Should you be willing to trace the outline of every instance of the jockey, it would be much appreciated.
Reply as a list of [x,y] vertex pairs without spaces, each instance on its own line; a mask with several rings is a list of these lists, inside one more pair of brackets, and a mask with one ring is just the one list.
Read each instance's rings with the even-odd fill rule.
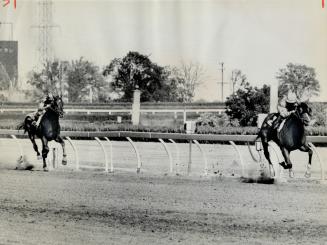
[[279,127],[278,130],[279,132],[282,127],[283,123],[282,122],[290,115],[295,112],[296,108],[298,104],[298,100],[296,95],[295,92],[290,90],[287,95],[284,95],[277,105],[277,109],[279,113],[279,114],[275,120],[274,121],[272,126],[275,130],[278,126]]
[[43,99],[39,104],[37,112],[34,113],[34,119],[32,123],[36,128],[38,127],[41,121],[42,117],[47,109],[51,106],[54,100],[54,98],[51,92],[49,92]]

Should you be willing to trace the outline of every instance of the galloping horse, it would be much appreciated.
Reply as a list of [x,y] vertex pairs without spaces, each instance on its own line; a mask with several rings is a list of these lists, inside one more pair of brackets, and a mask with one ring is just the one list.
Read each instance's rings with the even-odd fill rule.
[[62,118],[64,113],[63,110],[63,102],[60,96],[55,96],[51,106],[47,109],[40,122],[40,124],[37,128],[32,125],[33,120],[31,116],[27,115],[23,123],[18,126],[18,129],[24,129],[24,133],[27,132],[30,139],[33,145],[33,147],[37,154],[37,158],[40,159],[40,154],[38,150],[38,147],[35,141],[36,136],[41,139],[42,143],[42,147],[43,169],[44,171],[48,171],[46,160],[49,151],[48,142],[54,140],[61,144],[63,151],[63,155],[62,164],[66,166],[67,162],[65,147],[65,144],[63,140],[60,135],[60,130],[59,117]]
[[306,140],[305,128],[303,127],[309,125],[311,113],[311,108],[305,103],[303,102],[298,105],[296,109],[286,120],[281,130],[275,129],[267,122],[271,121],[276,115],[277,113],[269,114],[263,122],[262,126],[258,134],[257,139],[261,138],[264,154],[269,163],[269,168],[273,170],[273,175],[275,175],[269,153],[268,148],[268,142],[272,140],[279,146],[283,155],[285,162],[278,163],[285,169],[289,169],[289,176],[294,178],[294,174],[292,168],[292,164],[290,160],[290,152],[297,149],[304,152],[308,152],[309,159],[305,176],[310,178],[311,174],[310,170],[311,168],[311,163],[313,151],[308,144]]

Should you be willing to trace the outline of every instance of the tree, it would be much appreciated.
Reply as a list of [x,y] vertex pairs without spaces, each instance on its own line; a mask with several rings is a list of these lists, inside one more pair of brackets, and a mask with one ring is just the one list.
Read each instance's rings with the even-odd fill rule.
[[202,82],[204,78],[204,74],[205,74],[203,67],[198,63],[194,63],[192,62],[188,63],[182,62],[180,66],[180,67],[171,69],[172,79],[174,80],[177,86],[177,96],[178,96],[177,100],[181,102],[192,102],[195,94],[195,90]]
[[126,56],[121,59],[116,57],[104,70],[103,73],[106,76],[110,76],[112,81],[111,87],[116,93],[121,95],[120,101],[131,101],[133,97],[133,92],[137,85],[141,92],[141,101],[170,101],[174,100],[173,93],[175,81],[169,79],[170,72],[166,69],[152,62],[149,57],[136,52],[129,52]]
[[313,126],[326,126],[327,124],[327,106],[325,103],[321,102],[316,102],[314,103],[310,103],[309,107],[310,106],[312,110],[312,122],[311,122]]
[[26,82],[30,84],[35,88],[32,92],[32,100],[34,101],[38,101],[43,97],[45,93],[49,91],[55,94],[59,94],[60,80],[60,63],[57,59],[56,61],[47,61],[40,72],[36,71],[31,71],[29,74],[29,80]]
[[269,101],[270,89],[266,84],[261,88],[253,87],[248,84],[242,89],[238,89],[234,94],[227,98],[225,103],[226,105],[226,114],[230,117],[231,121],[235,119],[239,121],[240,126],[256,126],[257,122],[257,113],[268,113],[269,109]]
[[97,102],[106,100],[106,95],[108,91],[108,86],[106,86],[105,80],[103,76],[100,72],[98,66],[89,61],[84,60],[82,56],[79,60],[72,61],[70,68],[68,71],[68,89],[69,101],[74,102],[78,102],[83,101],[92,102],[97,101]]
[[245,74],[243,74],[241,70],[235,69],[232,72],[231,80],[232,84],[232,93],[234,94],[237,89],[237,87],[240,87],[247,86],[247,78]]
[[[70,63],[56,60],[54,61],[47,61],[44,65],[41,71],[30,71],[28,83],[35,87],[31,94],[34,101],[39,101],[44,95],[48,91],[56,95],[62,95],[64,89],[68,89],[68,100],[71,102],[89,101],[89,95],[92,94],[92,101],[101,101],[105,100],[106,92],[104,79],[97,66],[90,62],[80,58],[79,60],[73,61]],[[67,87],[63,86],[67,83]]]
[[298,98],[303,101],[309,100],[310,98],[319,94],[320,88],[319,82],[316,78],[315,68],[309,67],[305,65],[289,63],[285,68],[280,69],[276,77],[280,81],[279,92],[280,97],[287,93],[289,89],[293,89],[297,95]]

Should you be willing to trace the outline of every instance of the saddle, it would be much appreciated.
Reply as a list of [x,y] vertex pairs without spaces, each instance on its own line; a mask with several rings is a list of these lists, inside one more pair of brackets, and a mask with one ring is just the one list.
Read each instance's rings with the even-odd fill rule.
[[279,113],[276,113],[273,117],[272,119],[267,122],[270,127],[274,130],[277,130],[277,132],[280,132],[284,125],[286,121],[289,116],[285,118],[286,117],[282,117]]
[[273,130],[276,130],[277,128],[277,132],[280,133],[283,128],[285,124],[285,123],[290,116],[294,113],[294,111],[290,111],[292,112],[286,117],[282,117],[278,112],[274,117],[273,120],[272,125],[271,125]]
[[279,124],[277,128],[277,132],[279,133],[282,129],[287,119],[288,118],[283,118],[283,119]]

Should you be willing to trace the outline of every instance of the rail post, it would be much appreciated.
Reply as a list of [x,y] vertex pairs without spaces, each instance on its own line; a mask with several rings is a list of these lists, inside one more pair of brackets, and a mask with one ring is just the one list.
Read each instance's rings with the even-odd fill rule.
[[24,160],[24,156],[23,158],[24,154],[23,149],[19,141],[15,135],[11,135],[11,136],[15,141],[18,146],[20,152],[20,156],[22,160],[23,162]]
[[315,154],[316,154],[320,165],[321,171],[321,182],[325,183],[326,182],[325,177],[325,171],[324,164],[321,160],[321,157],[315,146],[310,142],[309,145],[312,149]]
[[184,107],[183,114],[183,119],[184,123],[185,123],[187,119],[186,110]]
[[165,142],[161,139],[158,139],[162,144],[164,147],[169,159],[169,172],[172,173],[173,171],[173,162],[172,157],[170,151],[167,146]]
[[75,160],[75,166],[76,170],[79,170],[79,160],[78,153],[77,149],[75,145],[71,139],[70,137],[66,137],[66,138],[72,147],[74,152]]
[[139,152],[135,144],[131,139],[130,137],[126,137],[127,140],[129,141],[133,148],[137,157],[137,173],[140,173],[141,166],[141,162]]
[[114,172],[113,161],[113,156],[112,143],[109,139],[108,137],[104,137],[107,142],[109,142],[110,148],[110,172],[112,173]]
[[[52,168],[55,169],[58,165],[58,148],[53,146],[52,148],[51,146],[52,156]],[[51,164],[50,165],[51,167]]]
[[197,140],[193,140],[194,143],[196,144],[200,151],[204,162],[204,174],[207,175],[208,175],[208,167],[207,158],[205,153],[201,146]]
[[175,162],[176,166],[176,174],[180,173],[179,172],[180,156],[180,152],[178,147],[175,141],[171,139],[168,140],[173,143],[175,148],[177,159],[176,164]]
[[245,166],[244,161],[242,155],[239,149],[236,144],[232,141],[229,141],[229,142],[236,151],[240,160],[241,167],[242,171],[242,176],[245,176],[245,168],[244,164]]
[[107,154],[105,150],[104,146],[101,141],[98,137],[93,138],[97,141],[101,148],[104,156],[105,166],[105,172],[108,173],[108,159]]
[[192,158],[192,140],[189,140],[189,158],[187,171],[188,175],[191,173]]

